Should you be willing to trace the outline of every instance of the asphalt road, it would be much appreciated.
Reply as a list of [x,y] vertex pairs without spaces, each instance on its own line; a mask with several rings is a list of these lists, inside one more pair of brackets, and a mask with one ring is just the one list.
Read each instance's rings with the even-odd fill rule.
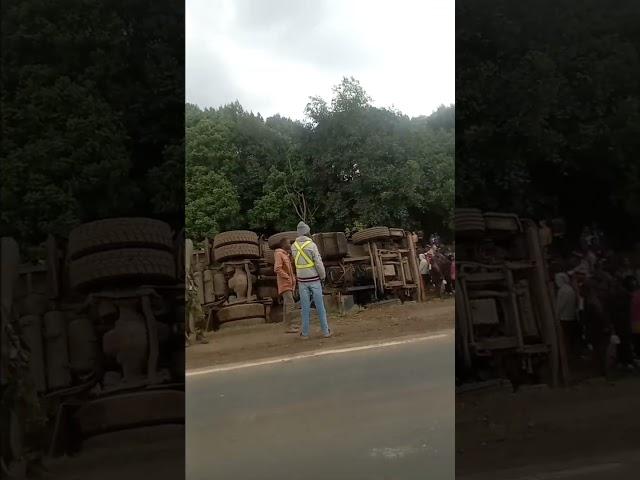
[[187,379],[186,470],[188,480],[267,480],[271,479],[338,480],[434,480],[454,478],[454,347],[452,334],[442,338],[376,349],[309,358],[273,365],[256,366],[238,370],[193,376]]

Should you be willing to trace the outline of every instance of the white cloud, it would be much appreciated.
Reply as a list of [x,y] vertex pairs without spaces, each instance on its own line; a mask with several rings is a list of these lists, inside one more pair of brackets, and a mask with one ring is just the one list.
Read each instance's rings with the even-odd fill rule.
[[453,103],[455,98],[454,2],[450,0],[397,0],[393,2],[377,0],[186,0],[186,73],[187,101],[206,107],[215,107],[237,100],[247,109],[268,116],[278,113],[294,118],[301,118],[309,96],[320,95],[329,99],[332,87],[344,76],[353,76],[359,80],[378,106],[393,106],[412,116],[431,113],[439,105]]

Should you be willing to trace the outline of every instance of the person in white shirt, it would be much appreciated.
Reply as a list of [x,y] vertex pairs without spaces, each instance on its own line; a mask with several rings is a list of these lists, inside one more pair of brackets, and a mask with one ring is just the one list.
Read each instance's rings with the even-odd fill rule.
[[426,292],[429,286],[430,280],[430,266],[429,262],[425,253],[421,253],[419,256],[419,272],[423,282],[423,291]]
[[564,339],[564,342],[568,357],[571,358],[576,354],[576,346],[579,344],[580,336],[579,326],[577,320],[578,297],[574,289],[571,285],[569,276],[566,273],[562,272],[555,275],[555,282],[557,287],[556,302],[556,313],[561,325]]

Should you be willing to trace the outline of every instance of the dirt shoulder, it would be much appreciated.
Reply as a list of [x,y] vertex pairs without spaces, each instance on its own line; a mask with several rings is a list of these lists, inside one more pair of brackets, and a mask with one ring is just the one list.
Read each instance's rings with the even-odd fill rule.
[[640,448],[640,417],[637,410],[640,405],[640,380],[636,377],[610,382],[600,379],[591,380],[567,389],[531,389],[516,393],[505,390],[489,392],[469,392],[456,395],[456,472],[462,475],[555,461],[563,462],[578,458],[588,458],[636,448]]
[[451,298],[444,300],[434,300],[424,303],[408,303],[377,306],[343,316],[330,315],[329,320],[333,335],[330,339],[321,338],[317,319],[312,317],[312,332],[310,340],[301,340],[296,335],[285,334],[283,325],[279,323],[248,326],[230,326],[208,335],[209,344],[192,346],[186,349],[187,370],[301,353],[328,348],[343,347],[424,334],[453,328],[455,303]]

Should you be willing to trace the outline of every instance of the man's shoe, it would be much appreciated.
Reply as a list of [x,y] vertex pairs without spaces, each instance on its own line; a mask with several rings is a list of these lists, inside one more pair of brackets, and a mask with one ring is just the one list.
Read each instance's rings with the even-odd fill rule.
[[309,339],[309,336],[308,335],[304,335],[301,333],[300,332],[299,338],[303,340],[305,340]]
[[332,333],[330,329],[329,332],[327,334],[323,334],[323,337],[326,338],[330,338],[332,335]]

